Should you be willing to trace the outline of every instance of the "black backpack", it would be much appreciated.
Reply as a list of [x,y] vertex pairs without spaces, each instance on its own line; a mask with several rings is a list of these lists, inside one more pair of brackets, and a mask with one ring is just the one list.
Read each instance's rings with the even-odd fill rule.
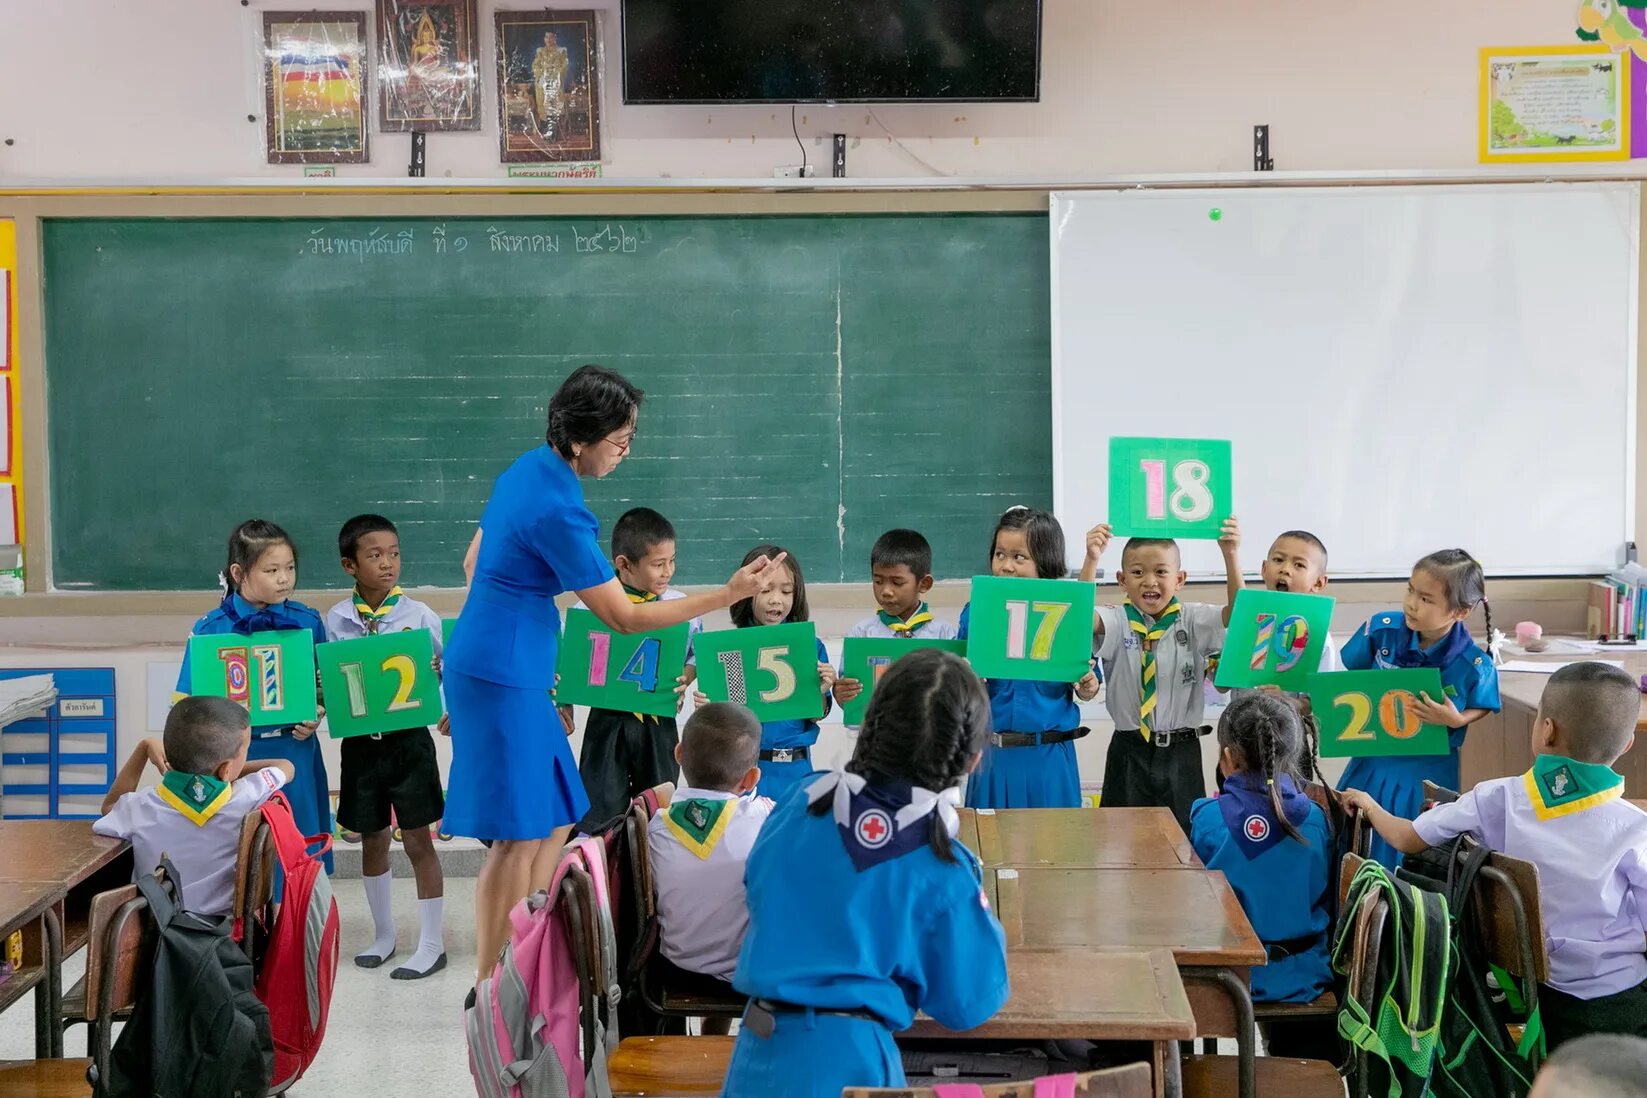
[[162,861],[162,877],[144,873],[135,883],[149,907],[156,929],[151,979],[138,990],[132,1015],[112,1048],[108,1079],[94,1080],[97,1098],[135,1098],[158,1095],[168,1098],[264,1098],[273,1073],[274,1051],[268,1010],[254,993],[254,971],[248,958],[231,936],[231,918],[208,918],[182,911],[177,873],[169,860]]

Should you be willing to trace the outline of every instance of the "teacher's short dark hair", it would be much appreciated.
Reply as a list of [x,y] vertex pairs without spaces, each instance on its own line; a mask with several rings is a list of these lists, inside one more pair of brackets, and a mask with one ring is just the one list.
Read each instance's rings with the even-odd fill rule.
[[551,399],[548,410],[546,434],[546,442],[564,457],[571,459],[573,444],[588,445],[605,438],[631,421],[644,398],[644,392],[615,371],[591,364],[580,367],[564,380]]

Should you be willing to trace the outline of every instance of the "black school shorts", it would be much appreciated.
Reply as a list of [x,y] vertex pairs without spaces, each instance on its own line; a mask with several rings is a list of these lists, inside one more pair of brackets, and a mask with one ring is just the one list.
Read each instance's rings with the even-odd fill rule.
[[342,765],[337,820],[346,829],[367,835],[390,827],[392,808],[395,824],[403,830],[428,826],[441,818],[445,808],[433,738],[426,727],[382,734],[381,739],[366,735],[345,738],[340,745]]

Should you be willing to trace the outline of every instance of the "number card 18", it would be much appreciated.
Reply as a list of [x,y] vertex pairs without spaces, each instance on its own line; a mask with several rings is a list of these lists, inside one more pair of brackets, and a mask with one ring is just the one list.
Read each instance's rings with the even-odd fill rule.
[[1232,449],[1230,441],[1163,438],[1111,438],[1109,452],[1109,520],[1116,535],[1196,539],[1217,539],[1225,518],[1232,513]]
[[280,630],[246,635],[222,634],[190,636],[187,647],[191,691],[194,695],[225,697],[247,707],[252,727],[294,724],[315,719],[317,712],[314,635],[305,630]]
[[713,701],[728,701],[747,706],[761,722],[816,719],[824,715],[815,627],[810,621],[700,633],[695,643],[701,691]]
[[438,721],[442,712],[438,678],[433,669],[433,639],[427,629],[411,629],[322,644],[315,650],[323,693],[327,700],[327,720],[330,737],[336,739],[425,727]]
[[674,689],[684,669],[690,627],[684,623],[666,629],[625,635],[612,631],[587,609],[573,609],[567,613],[557,665],[556,703],[562,705],[580,704],[598,708],[672,718],[678,711],[680,700]]
[[1075,683],[1091,669],[1096,586],[1074,580],[1053,580],[979,576],[973,578],[968,619],[968,659],[980,677]]
[[1439,700],[1443,689],[1438,669],[1432,668],[1315,673],[1308,682],[1311,707],[1320,728],[1320,756],[1325,757],[1362,757],[1447,755],[1450,750],[1448,729],[1423,722],[1414,709],[1420,693]]

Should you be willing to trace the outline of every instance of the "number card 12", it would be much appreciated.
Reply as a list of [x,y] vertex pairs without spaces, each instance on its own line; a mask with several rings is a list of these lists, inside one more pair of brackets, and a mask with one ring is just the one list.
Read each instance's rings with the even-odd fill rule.
[[700,633],[695,642],[700,688],[709,699],[747,705],[762,722],[822,718],[824,711],[815,627],[810,621]]
[[419,628],[325,643],[315,650],[323,693],[328,702],[327,719],[329,736],[336,739],[425,727],[439,721],[442,711],[438,678],[433,669],[433,640],[428,630]]
[[1196,539],[1218,539],[1223,521],[1232,513],[1232,454],[1230,441],[1163,438],[1111,438],[1109,454],[1109,520],[1116,535]]
[[965,656],[969,642],[962,640],[930,639],[920,638],[848,637],[843,641],[842,660],[842,677],[855,679],[863,683],[863,692],[850,701],[842,703],[843,722],[849,726],[861,725],[870,697],[879,678],[896,660],[914,650],[925,648],[935,648]]
[[1313,675],[1308,682],[1312,709],[1320,727],[1319,753],[1323,757],[1362,757],[1447,755],[1450,750],[1448,729],[1421,721],[1414,708],[1420,692],[1438,700],[1444,693],[1438,669],[1432,668],[1332,672]]
[[554,698],[559,705],[580,704],[604,709],[666,717],[676,716],[680,700],[674,689],[684,669],[690,628],[686,623],[660,630],[624,635],[607,628],[590,610],[574,609],[567,613],[557,664],[559,679]]
[[1275,685],[1297,692],[1307,689],[1310,677],[1318,672],[1335,602],[1332,597],[1263,590],[1249,589],[1240,591],[1235,600],[1215,682],[1221,688]]
[[1091,669],[1096,586],[1078,581],[977,576],[972,581],[969,613],[967,658],[980,677],[1075,683]]
[[279,630],[248,635],[224,634],[190,636],[187,646],[191,691],[194,695],[225,697],[246,707],[253,727],[293,724],[316,719],[317,709],[314,638],[308,630]]

